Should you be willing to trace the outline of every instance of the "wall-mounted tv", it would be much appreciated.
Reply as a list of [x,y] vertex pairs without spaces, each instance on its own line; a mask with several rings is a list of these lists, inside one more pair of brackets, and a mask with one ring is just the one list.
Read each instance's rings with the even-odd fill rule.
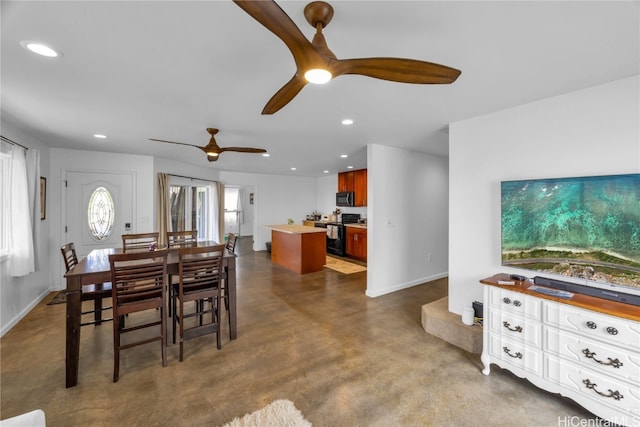
[[501,182],[501,221],[502,265],[570,278],[572,282],[583,283],[590,286],[612,286],[624,288],[634,294],[640,294],[640,174],[505,181]]

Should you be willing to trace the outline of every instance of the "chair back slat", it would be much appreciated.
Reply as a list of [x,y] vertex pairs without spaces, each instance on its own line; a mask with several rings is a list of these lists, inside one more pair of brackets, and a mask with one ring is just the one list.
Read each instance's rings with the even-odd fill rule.
[[124,252],[139,251],[149,251],[151,246],[156,247],[158,244],[159,232],[150,232],[150,233],[122,234],[123,250]]
[[125,303],[130,300],[137,300],[149,298],[164,298],[165,288],[165,278],[167,271],[166,262],[168,253],[166,250],[160,251],[148,251],[144,252],[139,252],[116,254],[109,255],[112,279],[112,292],[115,300],[118,304]]
[[205,288],[216,288],[220,286],[222,262],[224,254],[225,245],[214,245],[212,246],[189,248],[181,248],[178,253],[179,261],[180,294],[183,294]]
[[167,241],[168,247],[172,248],[181,247],[192,247],[197,245],[197,230],[189,230],[185,231],[179,231],[167,232]]

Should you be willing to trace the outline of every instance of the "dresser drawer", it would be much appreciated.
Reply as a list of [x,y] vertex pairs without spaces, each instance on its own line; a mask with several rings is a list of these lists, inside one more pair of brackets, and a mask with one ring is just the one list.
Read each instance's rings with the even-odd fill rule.
[[640,323],[634,321],[611,316],[601,313],[581,309],[576,307],[545,300],[543,304],[543,312],[544,322],[558,327],[567,331],[576,332],[593,340],[601,341],[607,344],[613,344],[632,351],[640,352]]
[[497,334],[515,341],[524,342],[537,348],[542,347],[542,325],[539,321],[506,311],[490,310],[488,322],[484,327],[489,327],[492,334]]
[[499,360],[498,365],[509,369],[509,365],[511,365],[539,376],[542,375],[542,359],[541,352],[537,349],[520,342],[514,341],[507,338],[503,338],[491,334],[489,342],[489,354],[494,361]]
[[580,364],[586,368],[608,375],[615,376],[619,378],[640,385],[640,353],[622,349],[618,347],[609,345],[600,341],[593,340],[567,331],[545,326],[544,331],[544,352],[552,352],[561,357]]
[[624,419],[619,419],[620,424],[629,425],[631,421],[640,419],[640,385],[626,382],[582,367],[574,363],[545,354],[545,377],[551,381],[559,383],[561,387],[571,391],[569,395],[579,401],[586,399],[591,402],[593,406],[581,404],[588,408],[607,407],[612,409],[611,413],[623,417],[625,413],[631,415],[625,424]]
[[539,320],[541,319],[541,300],[537,298],[531,297],[519,292],[515,292],[499,288],[490,288],[490,303],[493,309],[508,311]]

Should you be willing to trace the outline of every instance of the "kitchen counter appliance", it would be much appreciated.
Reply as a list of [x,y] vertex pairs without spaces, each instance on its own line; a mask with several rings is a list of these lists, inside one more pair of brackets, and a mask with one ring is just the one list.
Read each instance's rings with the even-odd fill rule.
[[353,224],[358,223],[361,214],[356,214],[342,213],[340,222],[317,222],[314,226],[328,229],[327,230],[327,235],[326,239],[327,245],[327,252],[335,255],[342,256],[346,256],[346,229],[345,224]]
[[354,192],[339,192],[337,193],[336,194],[336,206],[341,207],[353,207],[354,205]]

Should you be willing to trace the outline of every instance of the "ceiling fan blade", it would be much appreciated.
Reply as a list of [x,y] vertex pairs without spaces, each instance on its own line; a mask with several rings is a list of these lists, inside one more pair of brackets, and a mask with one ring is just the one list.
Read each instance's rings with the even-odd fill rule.
[[182,145],[194,147],[199,148],[201,149],[202,147],[192,144],[185,143],[172,141],[164,140],[159,139],[149,138],[149,140],[154,141],[168,143]]
[[278,4],[273,1],[267,1],[263,0],[257,1],[234,0],[235,3],[262,25],[273,33],[284,42],[291,52],[298,68],[298,70],[306,68],[311,64],[327,64],[327,59],[317,51],[287,14],[282,10]]
[[262,114],[272,114],[278,111],[292,100],[307,83],[305,78],[295,74],[290,81],[286,84],[270,99],[262,110]]
[[417,84],[449,84],[454,82],[462,72],[453,68],[438,64],[418,60],[398,58],[358,58],[356,59],[335,60],[331,62],[330,69],[334,77],[345,74],[355,74],[362,75],[374,78],[398,82]]
[[265,153],[268,151],[267,150],[259,148],[241,147],[224,147],[220,149],[220,152],[234,152],[253,153]]

